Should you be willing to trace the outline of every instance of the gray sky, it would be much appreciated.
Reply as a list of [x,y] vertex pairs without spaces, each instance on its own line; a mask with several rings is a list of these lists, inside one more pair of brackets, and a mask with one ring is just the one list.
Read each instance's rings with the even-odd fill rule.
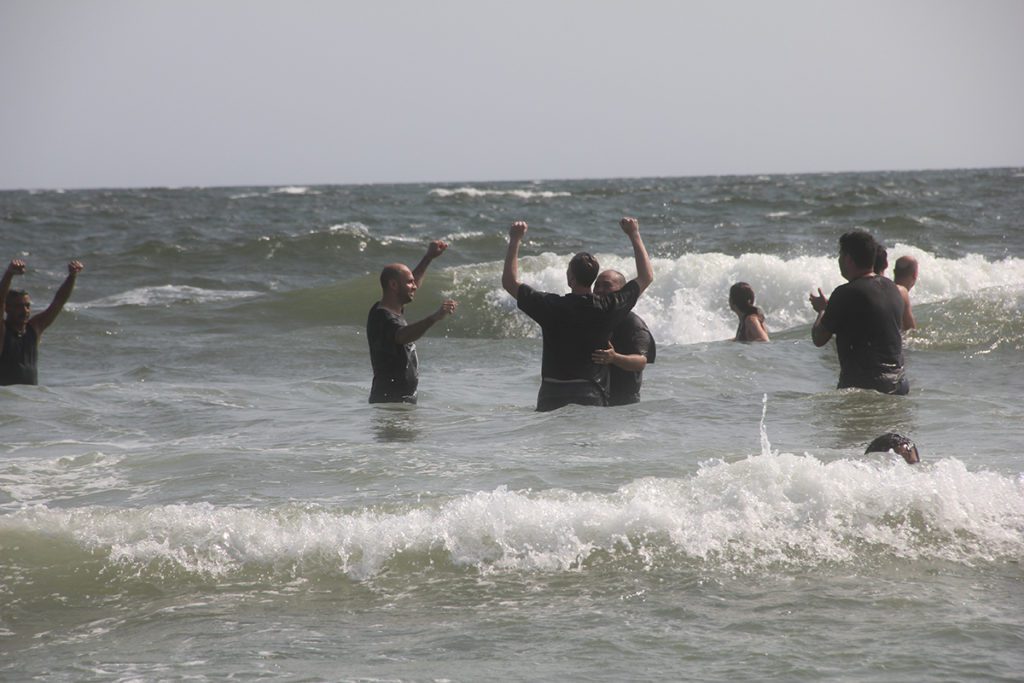
[[1024,166],[1024,3],[1019,0],[660,1],[550,0],[281,1],[243,0],[0,0],[0,188],[48,188],[510,180],[1013,166]]

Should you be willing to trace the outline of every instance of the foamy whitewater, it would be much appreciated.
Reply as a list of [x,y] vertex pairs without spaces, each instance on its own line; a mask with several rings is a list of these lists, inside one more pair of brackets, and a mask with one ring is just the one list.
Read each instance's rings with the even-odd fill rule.
[[[1024,407],[1024,170],[409,185],[0,192],[1,259],[26,259],[30,272],[15,281],[45,308],[73,257],[86,263],[70,304],[42,341],[38,387],[0,387],[0,679],[5,680],[679,680],[1019,681],[1024,667]],[[658,360],[645,371],[641,405],[533,412],[540,371],[540,335],[499,285],[508,225],[517,218],[531,223],[520,265],[521,279],[541,289],[564,292],[567,258],[586,248],[606,266],[633,273],[629,247],[616,222],[623,215],[637,215],[657,276],[637,307],[658,341]],[[890,263],[908,253],[921,263],[912,298],[919,327],[904,340],[912,393],[904,398],[836,388],[835,347],[811,344],[809,292],[838,286],[837,237],[851,228],[868,228],[888,247]],[[406,311],[416,321],[451,295],[460,309],[420,340],[420,403],[417,407],[367,405],[370,373],[364,326],[383,263],[416,263],[432,237],[451,243]],[[738,279],[751,283],[766,314],[771,344],[736,344],[726,292]],[[862,453],[868,441],[888,430],[909,435],[921,450],[922,464],[910,467],[894,454]]]

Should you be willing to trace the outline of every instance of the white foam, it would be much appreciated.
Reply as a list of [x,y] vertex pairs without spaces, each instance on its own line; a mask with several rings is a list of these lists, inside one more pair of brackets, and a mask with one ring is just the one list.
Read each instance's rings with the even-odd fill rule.
[[122,306],[167,306],[180,303],[206,303],[229,300],[249,298],[260,296],[261,292],[242,290],[212,290],[183,285],[166,285],[162,286],[138,288],[92,301],[68,305],[69,310],[96,308],[106,308]]
[[810,455],[764,454],[732,463],[709,462],[693,477],[679,479],[647,478],[634,481],[609,494],[553,490],[537,493],[499,489],[463,495],[439,504],[387,512],[376,510],[343,511],[308,505],[261,509],[215,507],[209,504],[171,505],[132,509],[31,507],[0,518],[0,533],[22,533],[71,542],[90,552],[106,554],[112,562],[145,568],[157,563],[181,570],[221,576],[254,565],[302,574],[340,573],[360,580],[380,575],[399,555],[429,563],[441,552],[451,564],[486,571],[572,571],[594,556],[629,557],[651,564],[686,559],[733,571],[751,571],[780,566],[812,567],[822,563],[871,562],[880,557],[939,560],[967,564],[1017,559],[1024,550],[1024,487],[1019,480],[993,472],[971,472],[955,458],[912,467],[901,461],[860,459],[823,462]]
[[[655,280],[634,309],[647,323],[659,343],[689,344],[728,339],[734,336],[737,319],[728,306],[728,289],[737,281],[749,282],[756,293],[756,303],[765,311],[769,332],[777,332],[812,323],[815,315],[807,299],[819,287],[827,294],[844,282],[834,256],[800,256],[787,259],[773,255],[753,253],[734,256],[718,253],[692,253],[673,259],[653,259]],[[978,255],[969,255],[959,259],[940,258],[914,247],[898,244],[890,250],[890,262],[905,254],[915,256],[919,260],[920,276],[911,296],[915,307],[1001,288],[1016,292],[1024,289],[1024,259],[1014,258],[990,261]],[[540,290],[560,293],[567,291],[565,271],[570,256],[545,253],[520,259],[520,280]],[[601,267],[619,270],[629,278],[635,275],[633,258],[614,254],[597,254]],[[487,300],[499,306],[509,297],[496,284]],[[492,269],[500,274],[500,264],[492,264]]]
[[499,197],[503,196],[514,197],[522,199],[546,199],[572,196],[570,192],[558,191],[546,191],[523,189],[501,190],[492,190],[469,187],[462,187],[453,189],[437,188],[429,190],[428,194],[440,197],[447,197],[460,196],[474,198],[493,196]]
[[307,195],[317,195],[321,193],[313,190],[308,187],[302,186],[287,186],[276,188],[270,191],[271,194],[280,194],[300,196]]

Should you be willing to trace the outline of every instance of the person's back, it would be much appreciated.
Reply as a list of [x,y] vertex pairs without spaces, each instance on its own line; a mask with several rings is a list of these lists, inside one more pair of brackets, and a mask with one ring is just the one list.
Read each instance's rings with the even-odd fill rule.
[[897,286],[887,278],[876,276],[853,280],[837,288],[829,300],[830,306],[823,319],[823,323],[836,334],[836,345],[840,366],[839,388],[853,387],[868,388],[892,394],[902,378],[904,359],[902,349],[901,331],[904,303]]

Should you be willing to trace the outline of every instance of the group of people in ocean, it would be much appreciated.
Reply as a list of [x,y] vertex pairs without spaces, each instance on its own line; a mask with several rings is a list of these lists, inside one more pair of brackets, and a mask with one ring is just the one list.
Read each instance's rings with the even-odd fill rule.
[[[625,217],[618,223],[632,246],[637,274],[631,281],[615,269],[602,271],[596,257],[584,251],[572,256],[566,269],[567,294],[544,293],[519,280],[518,251],[528,229],[526,221],[512,222],[502,276],[502,287],[516,302],[518,308],[540,325],[542,333],[541,381],[535,409],[549,412],[567,405],[616,406],[639,402],[643,370],[656,359],[656,344],[645,322],[631,310],[655,278],[636,218]],[[883,275],[888,265],[886,249],[867,231],[853,230],[839,238],[839,268],[847,283],[836,288],[828,298],[820,289],[808,299],[817,316],[812,327],[812,340],[819,348],[835,337],[840,366],[838,388],[864,388],[887,394],[905,395],[910,387],[904,372],[902,332],[915,326],[909,295],[917,276],[917,262],[909,255],[896,261],[896,283]],[[446,298],[435,312],[411,324],[404,319],[404,306],[413,300],[431,262],[445,252],[447,243],[433,240],[416,268],[394,262],[380,272],[381,299],[371,307],[366,325],[373,375],[370,403],[417,403],[418,361],[415,344],[432,326],[456,311],[457,302]],[[734,341],[769,342],[764,313],[755,304],[755,292],[748,283],[738,282],[729,289],[729,307],[740,319]],[[917,463],[917,448],[904,437],[890,432],[874,440],[868,450],[885,447]]]
[[[543,345],[537,411],[551,411],[567,405],[620,406],[639,402],[644,369],[656,359],[656,344],[647,324],[632,310],[655,276],[636,218],[623,217],[618,224],[632,246],[637,276],[629,281],[619,270],[601,270],[597,258],[584,251],[572,256],[566,269],[567,295],[540,291],[519,280],[518,264],[519,248],[528,231],[528,223],[519,220],[511,224],[501,283],[519,309],[541,326]],[[839,237],[839,269],[846,281],[827,297],[820,288],[808,298],[817,316],[811,328],[812,341],[819,348],[835,337],[840,369],[838,388],[864,388],[887,394],[904,395],[910,390],[904,370],[902,332],[916,326],[908,293],[917,280],[917,262],[910,256],[901,257],[895,264],[893,281],[883,275],[888,266],[886,249],[867,231],[853,230]],[[412,269],[402,263],[387,264],[380,273],[381,297],[369,310],[367,336],[373,373],[369,403],[417,403],[419,372],[416,343],[431,327],[456,311],[458,302],[446,298],[432,314],[410,324],[404,318],[404,306],[412,301],[431,263],[448,249],[446,242],[433,240],[419,263]],[[68,275],[45,311],[32,316],[30,295],[23,290],[11,289],[13,277],[25,273],[26,263],[12,259],[0,280],[0,300],[4,300],[4,316],[0,317],[0,385],[38,384],[37,351],[41,334],[54,322],[69,298],[83,266],[78,260],[68,263]],[[735,342],[766,342],[770,340],[763,311],[755,305],[755,292],[747,282],[737,282],[729,289],[729,306],[739,319]],[[918,461],[917,449],[905,437],[890,433],[876,439],[868,449],[885,447],[904,456],[908,463]]]

